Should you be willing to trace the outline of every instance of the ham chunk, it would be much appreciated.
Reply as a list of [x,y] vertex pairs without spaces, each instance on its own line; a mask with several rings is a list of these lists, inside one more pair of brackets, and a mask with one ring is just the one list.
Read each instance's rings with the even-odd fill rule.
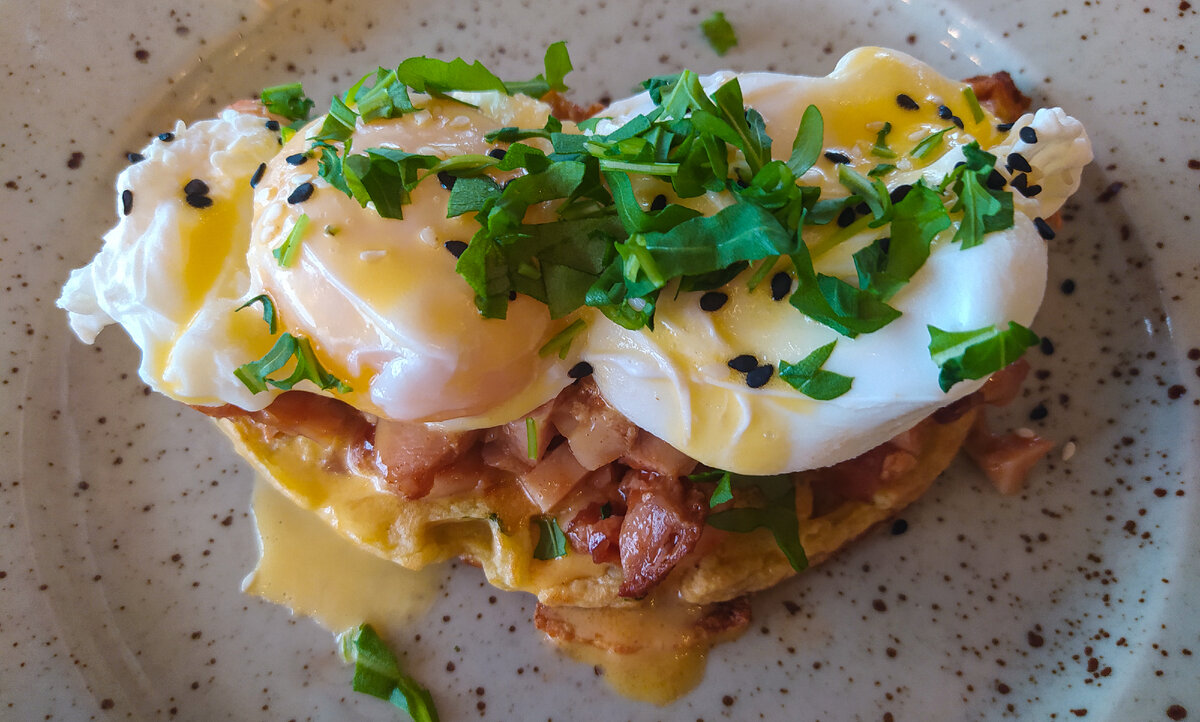
[[539,463],[526,473],[518,478],[529,499],[544,513],[552,510],[590,471],[578,462],[567,444],[561,444],[548,453]]
[[[534,466],[537,461],[543,458],[549,445],[557,433],[550,420],[557,401],[553,399],[528,414],[508,423],[487,430],[485,443],[483,449],[483,459],[488,465],[518,474],[522,474]],[[536,456],[531,459],[529,453],[528,428],[527,418],[533,420],[536,438],[535,450]]]
[[639,430],[636,439],[628,452],[620,459],[623,464],[635,469],[652,472],[663,475],[681,477],[691,473],[697,465],[696,461],[656,436],[644,430]]
[[198,411],[214,418],[230,418],[247,417],[273,433],[295,436],[301,436],[330,445],[337,444],[354,445],[370,439],[373,432],[373,426],[362,413],[340,400],[304,391],[287,391],[278,396],[268,407],[259,411],[250,412],[231,405],[225,405],[213,407],[193,406]]
[[556,428],[567,440],[573,454],[580,464],[589,470],[593,470],[617,460],[630,451],[638,434],[638,428],[605,402],[590,379],[586,379],[563,391],[551,417]]
[[380,419],[376,427],[374,444],[377,462],[386,472],[387,481],[390,487],[405,498],[414,499],[428,495],[433,485],[435,472],[448,466],[464,454],[479,438],[481,431],[452,432],[442,431],[424,424]]
[[617,593],[622,597],[640,598],[661,581],[696,544],[700,538],[707,514],[707,507],[704,494],[679,478],[632,470],[622,479],[621,490],[626,499],[627,509],[620,531],[619,540],[620,558],[624,579]]
[[995,435],[990,432],[984,415],[980,414],[973,425],[964,445],[968,455],[1002,494],[1011,495],[1019,493],[1024,487],[1031,468],[1054,447],[1054,442],[1034,436],[1023,436],[1013,433]]

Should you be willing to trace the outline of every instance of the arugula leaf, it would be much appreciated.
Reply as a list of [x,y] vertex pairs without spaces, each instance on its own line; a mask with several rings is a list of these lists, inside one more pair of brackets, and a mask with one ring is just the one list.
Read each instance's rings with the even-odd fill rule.
[[732,26],[726,18],[723,12],[717,11],[701,22],[701,29],[710,46],[719,56],[723,56],[732,48],[738,44],[736,34]]
[[[294,336],[285,332],[264,356],[258,360],[244,364],[233,372],[253,394],[267,390],[267,384],[283,390],[288,390],[302,380],[311,381],[323,390],[334,389],[340,393],[348,393],[353,389],[323,368],[316,356],[309,339]],[[273,379],[268,377],[284,367],[294,356],[297,361],[292,373],[284,379]]]
[[931,325],[927,326],[930,336],[929,350],[932,359],[940,368],[939,385],[943,391],[948,392],[952,386],[963,380],[982,378],[1002,369],[1019,358],[1026,348],[1037,344],[1040,340],[1036,334],[1015,322],[1009,322],[1008,327],[1002,330],[992,326],[961,332],[944,331]]
[[911,156],[922,160],[927,158],[941,146],[944,134],[954,129],[954,126],[950,126],[941,130],[928,135],[920,141],[917,144],[910,152]]
[[568,89],[564,82],[565,76],[574,69],[569,56],[565,42],[559,41],[548,46],[544,58],[544,72],[529,81],[504,83],[506,92],[511,95],[519,93],[536,98],[541,98],[551,91],[564,92]]
[[309,225],[310,220],[307,214],[301,214],[295,223],[282,244],[272,252],[278,263],[282,267],[290,267],[298,254],[300,249],[300,244]]
[[692,112],[691,121],[700,131],[715,135],[741,150],[752,176],[758,173],[762,166],[770,161],[772,140],[765,132],[765,122],[758,112],[745,106],[739,81],[735,77],[717,89],[710,98],[716,108],[698,108]]
[[543,517],[534,518],[539,530],[539,538],[533,553],[534,559],[545,560],[551,560],[565,556],[568,552],[566,538],[555,517]]
[[884,223],[890,218],[892,205],[888,191],[879,178],[871,179],[865,177],[846,164],[838,164],[838,171],[839,182],[868,205],[875,221],[871,224],[873,228]]
[[797,274],[798,287],[790,298],[789,303],[806,315],[844,335],[853,338],[862,333],[868,333],[878,330],[900,316],[900,312],[888,305],[873,292],[861,290],[837,278],[815,273],[810,253],[804,243],[799,243],[797,250],[789,255]]
[[496,91],[507,93],[505,85],[500,79],[478,61],[470,64],[460,58],[448,61],[421,56],[407,59],[401,62],[395,71],[398,81],[418,92],[424,92],[437,96],[443,96],[447,93],[455,91]]
[[278,318],[273,301],[270,296],[264,293],[250,299],[234,310],[237,312],[256,303],[261,303],[263,311],[263,321],[268,324],[269,333],[273,335],[277,332],[277,326]]
[[892,206],[891,237],[876,240],[853,255],[861,289],[875,292],[881,301],[887,301],[906,284],[928,259],[932,240],[941,231],[950,226],[951,221],[937,193],[918,181],[901,201]]
[[957,200],[951,208],[952,213],[962,211],[963,217],[952,241],[962,243],[962,249],[966,250],[983,242],[983,236],[987,233],[1012,227],[1013,223],[1012,192],[991,189],[986,186],[986,178],[994,170],[995,156],[980,149],[978,143],[974,141],[963,148],[966,162],[954,170],[953,190],[957,195]]
[[820,156],[823,145],[823,118],[818,108],[810,104],[804,111],[792,145],[792,152],[787,164],[796,177],[800,177],[816,163]]
[[710,509],[727,502],[732,501],[733,497],[731,485],[731,474],[728,472],[722,472],[718,478],[718,482],[711,495],[708,504]]
[[628,174],[624,173],[609,172],[603,174],[609,186],[617,212],[626,231],[630,234],[653,231],[666,232],[686,221],[700,216],[701,212],[676,204],[669,204],[659,211],[646,212],[641,209],[641,205],[635,194]]
[[343,142],[349,140],[353,134],[357,123],[357,113],[348,107],[341,98],[335,96],[332,100],[330,109],[323,122],[317,134],[313,137],[313,141],[338,141]]
[[307,120],[315,103],[305,95],[301,83],[297,82],[264,88],[260,94],[260,98],[267,110],[271,113],[282,116],[290,121],[300,121]]
[[890,122],[885,122],[882,128],[877,134],[876,140],[871,149],[870,153],[875,156],[885,158],[895,158],[899,155],[887,146],[887,137],[892,129]]
[[399,219],[403,217],[402,206],[409,202],[410,192],[420,180],[419,171],[430,169],[440,162],[436,156],[407,153],[399,149],[378,147],[367,149],[365,154],[350,155],[343,160],[343,171],[353,196],[363,207],[369,201],[374,203],[376,211],[381,217]]
[[867,174],[869,178],[876,178],[881,176],[896,169],[896,164],[880,163],[873,167]]
[[502,192],[501,186],[488,176],[483,175],[475,177],[458,178],[451,189],[447,206],[447,218],[455,217],[468,212],[480,211],[489,200],[494,201]]
[[759,528],[768,529],[791,566],[798,573],[807,568],[808,562],[799,537],[799,522],[796,511],[795,484],[788,474],[757,477],[726,473],[732,489],[757,489],[764,501],[761,507],[742,506],[709,514],[707,524],[726,531],[747,533]]
[[[395,71],[380,68],[373,86],[365,92],[354,97],[358,112],[365,121],[396,118],[419,110],[412,103],[406,86],[400,82]],[[353,96],[347,93],[348,99]]]
[[834,341],[815,350],[802,360],[794,364],[781,360],[779,364],[779,376],[794,388],[809,397],[818,400],[830,400],[838,397],[850,390],[854,378],[821,369],[831,354],[837,342]]
[[363,624],[356,629],[348,631],[338,637],[344,659],[355,664],[352,685],[354,691],[365,693],[387,701],[407,713],[414,722],[439,722],[438,714],[430,692],[401,670],[397,657],[369,624]]

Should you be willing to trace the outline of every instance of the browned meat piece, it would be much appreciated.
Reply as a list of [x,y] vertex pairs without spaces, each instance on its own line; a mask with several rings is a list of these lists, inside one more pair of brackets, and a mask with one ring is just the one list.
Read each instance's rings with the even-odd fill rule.
[[419,423],[393,421],[380,419],[376,427],[374,444],[377,462],[385,470],[387,483],[395,492],[407,498],[414,499],[428,495],[433,485],[435,472],[450,465],[472,446],[481,435],[481,431],[453,432],[442,432]]
[[673,447],[663,440],[644,430],[640,430],[632,447],[619,461],[624,464],[635,469],[671,476],[681,477],[691,473],[697,465],[696,461]]
[[990,75],[967,78],[963,81],[971,85],[979,101],[1004,122],[1012,122],[1029,109],[1032,101],[1018,90],[1009,72],[1001,71]]
[[560,433],[565,436],[575,457],[583,467],[592,471],[618,459],[631,450],[639,430],[621,414],[606,403],[590,379],[586,379],[562,391],[550,419]]
[[994,435],[990,432],[984,414],[979,414],[964,445],[968,455],[979,467],[1002,494],[1011,495],[1020,492],[1024,487],[1029,473],[1033,466],[1055,446],[1053,442],[1034,436],[1021,436],[1015,433]]
[[373,426],[360,412],[340,400],[312,393],[300,391],[287,391],[280,395],[264,410],[249,412],[232,405],[226,405],[213,407],[193,406],[198,411],[214,418],[227,418],[248,417],[273,433],[304,436],[313,440],[329,444],[338,443],[353,445],[370,439],[373,432]]
[[574,551],[580,554],[589,554],[595,563],[620,563],[619,545],[619,535],[624,515],[611,513],[602,519],[604,505],[597,502],[589,505],[579,512],[567,525],[564,531]]
[[593,103],[588,106],[581,106],[570,101],[558,91],[550,91],[540,99],[550,105],[552,115],[560,119],[577,122],[587,119],[604,108],[602,103]]
[[699,540],[708,513],[704,494],[678,478],[644,472],[630,471],[621,482],[621,491],[627,500],[627,511],[619,535],[620,556],[624,579],[618,593],[624,597],[640,598],[662,580]]
[[590,472],[578,462],[567,444],[561,444],[552,450],[533,468],[518,478],[529,499],[544,512],[550,511]]

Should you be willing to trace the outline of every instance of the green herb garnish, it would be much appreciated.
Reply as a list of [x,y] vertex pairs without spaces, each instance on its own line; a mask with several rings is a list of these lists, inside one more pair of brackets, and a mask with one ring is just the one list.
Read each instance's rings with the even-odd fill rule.
[[263,311],[263,321],[268,324],[269,331],[273,336],[277,331],[278,318],[273,301],[268,294],[262,294],[250,299],[236,309],[235,313],[256,303],[261,303]]
[[274,86],[263,89],[260,94],[261,101],[269,112],[286,118],[290,121],[306,121],[315,103],[305,95],[301,83],[297,82],[288,84]]
[[539,538],[533,553],[534,558],[541,560],[551,560],[567,555],[567,540],[555,517],[538,517],[534,519],[539,529]]
[[397,657],[369,624],[363,624],[356,629],[345,632],[338,637],[343,658],[354,665],[352,689],[385,700],[407,713],[414,722],[438,722],[439,718],[430,692],[401,670]]
[[[733,498],[730,489],[740,489],[747,493],[755,489],[762,500],[761,506],[742,506],[711,513],[707,521],[708,525],[730,532],[747,533],[759,528],[765,528],[771,532],[778,546],[796,573],[807,569],[808,561],[799,538],[799,522],[796,511],[795,484],[790,475],[762,476],[746,476],[723,472],[715,472],[720,475],[717,488],[710,500],[710,508]],[[721,496],[714,503],[719,492]]]
[[975,123],[979,123],[983,121],[986,116],[972,87],[968,85],[963,88],[962,93],[970,111],[973,119]]
[[710,46],[719,56],[723,56],[738,43],[734,29],[725,16],[723,12],[717,11],[701,22],[701,29]]
[[876,140],[870,151],[872,155],[883,158],[896,158],[898,154],[887,146],[887,137],[892,129],[890,122],[885,122],[882,128],[877,134]]
[[282,244],[272,252],[278,263],[282,267],[290,267],[294,261],[299,252],[301,242],[310,222],[309,217],[305,214],[301,214],[295,223]]
[[794,364],[781,360],[779,366],[779,374],[781,378],[798,391],[816,400],[830,400],[845,394],[852,386],[853,378],[825,370],[821,368],[828,359],[836,345],[834,341],[815,350],[802,360]]
[[957,195],[957,200],[951,208],[952,212],[962,212],[962,217],[953,241],[962,243],[962,249],[966,250],[983,242],[983,236],[987,233],[1012,227],[1013,223],[1012,192],[1003,190],[994,190],[986,186],[988,176],[993,172],[997,157],[980,149],[977,142],[972,142],[963,148],[966,163],[957,167],[948,177],[953,190]]
[[932,359],[940,368],[939,383],[942,390],[948,392],[953,385],[963,380],[982,378],[1000,370],[1020,358],[1025,349],[1038,343],[1040,338],[1029,329],[1011,321],[1007,328],[1002,330],[992,326],[966,331],[952,332],[928,326],[930,337],[929,351]]
[[525,422],[525,427],[527,438],[527,455],[530,460],[536,461],[538,457],[538,430],[535,420],[531,417],[526,417]]
[[931,134],[920,140],[910,153],[911,156],[922,160],[926,159],[936,151],[941,146],[944,134],[954,129],[953,125]]
[[[353,389],[324,369],[317,358],[309,340],[284,333],[261,359],[241,365],[233,373],[253,394],[268,390],[268,384],[282,390],[289,390],[302,380],[309,380],[323,390],[333,389],[340,393],[348,393]],[[270,375],[282,369],[294,357],[296,362],[292,373],[283,379],[270,378]]]

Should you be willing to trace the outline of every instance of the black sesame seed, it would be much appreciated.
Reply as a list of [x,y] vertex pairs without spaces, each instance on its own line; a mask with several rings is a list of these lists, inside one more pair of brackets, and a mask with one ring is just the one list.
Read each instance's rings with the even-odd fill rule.
[[870,211],[870,207],[864,202],[862,202],[856,205],[855,205],[853,209],[856,215],[867,215]]
[[133,192],[127,189],[121,192],[122,211],[124,216],[129,216],[132,210],[133,198]]
[[1031,126],[1024,126],[1019,132],[1020,139],[1026,143],[1030,144],[1034,144],[1038,142],[1036,130]]
[[175,138],[174,134],[170,132],[161,133],[157,136],[160,141],[167,142],[172,142]]
[[846,154],[836,151],[825,151],[823,155],[828,160],[836,164],[849,164],[851,159]]
[[286,157],[285,160],[289,165],[297,166],[302,165],[309,160],[309,156],[305,153],[298,153]]
[[294,191],[288,196],[287,201],[290,204],[298,204],[306,201],[313,195],[314,187],[311,182],[305,182],[296,187]]
[[738,178],[735,182],[738,187],[744,189],[750,187],[750,183],[740,178]]
[[1044,419],[1048,416],[1048,408],[1043,404],[1040,403],[1032,409],[1029,414],[1030,420],[1036,421]]
[[213,205],[213,201],[210,196],[202,194],[188,194],[186,197],[186,202],[191,206],[198,209],[202,209],[207,208]]
[[266,128],[271,131],[280,131],[280,125],[278,121],[274,120],[267,120],[264,124]]
[[780,271],[773,276],[770,283],[771,293],[772,300],[778,301],[782,300],[790,292],[792,284],[792,279],[790,275],[784,271]]
[[465,250],[467,249],[468,245],[466,242],[459,240],[450,240],[443,244],[447,251],[448,251],[456,258],[460,257]]
[[504,159],[507,153],[506,149],[500,148],[494,148],[488,151],[488,155],[496,159],[500,160]]
[[593,368],[591,364],[585,361],[580,361],[573,366],[568,372],[568,376],[573,379],[578,379],[590,376],[593,372]]
[[126,154],[126,158],[130,164],[135,164],[141,162],[145,159],[144,155],[139,153],[131,152]]
[[266,163],[261,163],[255,171],[250,180],[250,185],[253,189],[259,184],[266,170]]
[[1053,343],[1049,337],[1043,337],[1040,342],[1040,349],[1043,354],[1048,355],[1053,355],[1055,348]]
[[896,102],[902,109],[914,111],[919,109],[919,106],[909,95],[901,93],[896,96]]
[[1069,295],[1073,294],[1076,289],[1076,283],[1071,279],[1065,279],[1060,286],[1061,292],[1065,295]]
[[517,294],[515,290],[510,290],[509,294],[508,295],[509,301],[515,301],[517,297]]
[[997,124],[995,127],[998,132],[1008,132],[1013,127],[1014,123],[1009,122],[1007,123]]
[[838,226],[844,228],[852,224],[856,218],[856,214],[853,208],[846,207],[842,210],[836,221]]
[[436,176],[441,186],[447,190],[451,190],[456,183],[457,177],[446,171],[439,171]]
[[650,211],[661,211],[667,206],[667,199],[665,195],[659,194],[654,197],[650,205]]
[[889,196],[890,199],[893,204],[898,203],[904,199],[911,190],[912,186],[909,184],[903,184],[896,187],[890,191]]
[[742,354],[731,359],[726,363],[730,368],[741,373],[747,373],[758,367],[758,362],[755,356],[748,354]]
[[908,522],[903,519],[896,519],[893,523],[891,529],[891,534],[896,536],[904,534],[908,529]]
[[1010,182],[1011,186],[1019,191],[1024,192],[1028,184],[1028,176],[1026,173],[1022,173],[1015,176]]
[[1039,217],[1034,219],[1034,224],[1040,236],[1045,240],[1049,241],[1055,238],[1055,232],[1043,218]]
[[1004,188],[1006,181],[1004,177],[1000,172],[993,168],[985,181],[985,185],[992,190],[1000,190]]
[[207,195],[209,192],[209,188],[205,182],[199,179],[192,179],[183,188],[185,194],[190,195]]
[[713,312],[723,307],[728,300],[728,296],[726,293],[717,291],[710,291],[703,294],[699,301],[700,308],[707,312]]
[[747,385],[751,388],[759,388],[765,385],[769,381],[773,374],[774,370],[774,366],[770,364],[764,364],[748,372],[746,378]]
[[1027,173],[1032,171],[1032,168],[1027,160],[1020,153],[1014,152],[1008,155],[1006,159],[1007,165],[1010,170]]
[[1022,195],[1028,198],[1036,197],[1043,189],[1040,185],[1035,184],[1033,185],[1029,185],[1018,189]]
[[950,120],[954,115],[952,111],[948,106],[943,104],[944,105],[939,105],[937,111],[938,117],[944,120]]
[[965,129],[964,123],[960,117],[954,114],[949,120],[957,127],[960,129]]

